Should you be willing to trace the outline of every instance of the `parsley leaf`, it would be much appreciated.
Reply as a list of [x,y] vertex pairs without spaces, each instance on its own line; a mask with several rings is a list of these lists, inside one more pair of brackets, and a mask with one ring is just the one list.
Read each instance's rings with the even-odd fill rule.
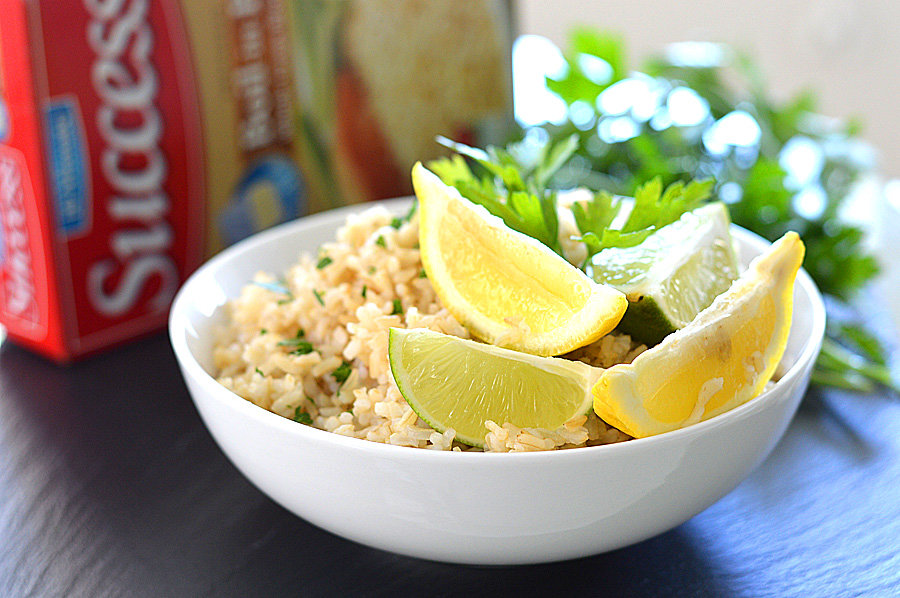
[[[748,57],[721,45],[693,42],[688,53],[678,43],[637,70],[628,65],[622,36],[588,27],[576,28],[564,53],[566,64],[560,75],[546,80],[547,88],[580,114],[579,121],[539,127],[537,132],[557,143],[575,134],[580,140],[572,167],[564,166],[548,184],[605,189],[611,195],[597,196],[585,206],[574,208],[577,224],[590,253],[612,243],[628,243],[637,237],[619,238],[605,232],[619,208],[611,198],[615,195],[639,195],[639,190],[657,176],[664,185],[712,176],[717,180],[710,194],[728,203],[732,221],[774,242],[788,230],[797,230],[807,246],[804,266],[822,291],[836,300],[828,303],[829,321],[878,271],[876,262],[865,247],[862,230],[838,216],[856,180],[874,165],[859,148],[859,124],[851,120],[843,123],[817,115],[815,96],[806,89],[784,103],[773,100],[755,63]],[[812,380],[823,385],[864,390],[886,385],[879,369],[885,357],[883,349],[865,339],[867,333],[858,327],[832,329]],[[717,145],[714,140],[716,129],[736,116],[760,133],[743,143]],[[788,158],[794,146],[819,156],[820,165],[807,176],[793,177]],[[629,94],[631,106],[604,113],[603,93],[619,84],[648,91]],[[691,124],[674,121],[672,110],[674,93],[690,99],[697,110]],[[649,223],[638,216],[621,230],[622,236],[637,233]],[[631,133],[620,137],[610,134],[609,124],[627,119]],[[817,198],[818,209],[801,209],[801,195]]]
[[293,349],[292,354],[301,355],[305,355],[313,352],[313,345],[302,337],[306,336],[306,331],[301,328],[297,330],[297,334],[294,338],[290,338],[278,341],[278,347],[289,347]]
[[321,270],[322,269],[333,263],[333,259],[329,256],[326,255],[319,259],[316,265],[316,268]]
[[414,200],[411,205],[409,209],[402,219],[403,222],[407,222],[411,221],[413,217],[416,213],[418,209],[418,201]]
[[287,339],[289,340],[280,341],[277,345],[291,348],[293,349],[289,352],[294,355],[304,355],[314,352],[314,347],[310,342],[302,339]]
[[390,315],[403,315],[403,308],[402,303],[400,299],[394,299],[392,302],[392,310]]
[[572,209],[575,220],[590,257],[603,249],[611,247],[631,247],[639,244],[657,230],[678,220],[683,214],[700,206],[710,196],[713,180],[694,181],[686,185],[676,182],[668,186],[663,193],[661,178],[655,178],[636,189],[633,206],[625,222],[620,229],[611,228],[624,206],[624,202],[603,191],[597,192],[586,202],[573,204]]
[[303,355],[308,354],[314,351],[313,345],[308,341],[303,338],[305,335],[305,331],[303,328],[299,328],[294,338],[286,339],[280,341],[276,344],[279,346],[293,348],[289,353],[296,355]]
[[325,303],[323,298],[321,292],[315,289],[311,289],[318,303],[324,307]]
[[838,325],[838,330],[833,332],[829,330],[829,333],[833,336],[843,338],[845,343],[864,356],[876,364],[883,366],[887,365],[885,354],[885,349],[880,340],[868,331],[860,326],[846,323]]
[[417,200],[414,200],[406,214],[402,217],[393,217],[390,224],[393,229],[400,229],[403,224],[410,222],[415,213],[417,212],[418,204]]
[[[556,252],[563,254],[558,238],[557,192],[547,186],[554,174],[569,160],[577,148],[578,138],[573,135],[553,143],[540,143],[527,139],[504,148],[489,146],[486,151],[440,137],[438,141],[456,152],[454,156],[429,162],[428,167],[446,184],[455,187],[463,197],[482,206],[492,214],[502,219],[507,226],[542,242]],[[475,169],[471,168],[463,156],[471,160]]]
[[331,374],[337,382],[341,385],[347,380],[351,373],[351,365],[348,361],[343,361],[341,365],[336,368]]
[[308,425],[312,425],[313,421],[310,414],[302,410],[302,407],[296,407],[293,419],[296,422]]

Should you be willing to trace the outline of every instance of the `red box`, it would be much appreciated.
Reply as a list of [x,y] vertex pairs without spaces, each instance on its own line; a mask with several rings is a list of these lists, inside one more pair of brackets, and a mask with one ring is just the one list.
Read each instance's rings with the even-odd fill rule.
[[[477,144],[501,142],[511,117],[509,1],[503,0],[421,2],[417,0],[310,2],[306,0],[0,0],[0,320],[12,340],[63,363],[162,328],[176,289],[206,256],[262,228],[329,207],[410,193],[409,170],[414,160],[431,158],[440,153],[433,136],[444,133]],[[386,18],[422,35],[414,42],[384,35]]]
[[[202,230],[204,199],[199,123],[186,48],[180,19],[166,2],[147,3],[145,13],[135,12],[133,20],[115,12],[117,2],[96,0],[82,5],[64,1],[42,3],[0,1],[0,91],[5,103],[0,128],[0,214],[3,241],[0,256],[0,316],[10,338],[62,362],[158,329],[165,324],[169,304],[181,281],[201,262],[204,252]],[[52,43],[45,43],[44,32],[52,32]]]

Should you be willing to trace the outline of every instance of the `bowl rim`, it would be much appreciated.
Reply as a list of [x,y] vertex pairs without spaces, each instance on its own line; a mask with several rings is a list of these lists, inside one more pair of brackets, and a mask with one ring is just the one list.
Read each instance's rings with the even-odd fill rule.
[[[168,329],[171,346],[185,378],[190,377],[218,403],[265,426],[272,426],[282,432],[318,444],[398,460],[434,460],[435,464],[447,459],[454,463],[490,464],[513,459],[520,465],[550,461],[573,461],[626,454],[689,439],[721,426],[732,425],[766,406],[783,386],[791,385],[815,359],[820,349],[825,330],[825,306],[820,292],[809,274],[801,267],[796,280],[810,299],[812,316],[810,331],[795,362],[773,387],[734,409],[687,427],[644,438],[636,438],[625,442],[563,450],[509,453],[433,450],[391,445],[338,434],[310,426],[302,425],[256,405],[221,385],[202,366],[188,346],[189,322],[187,311],[202,279],[226,265],[251,248],[276,242],[292,233],[295,228],[304,228],[321,222],[344,221],[348,215],[378,206],[398,208],[408,204],[410,196],[341,207],[290,221],[255,234],[224,250],[206,262],[188,277],[176,294],[169,314]],[[740,242],[770,244],[768,240],[732,223],[732,232],[736,232]],[[199,401],[189,389],[191,399],[199,409]]]

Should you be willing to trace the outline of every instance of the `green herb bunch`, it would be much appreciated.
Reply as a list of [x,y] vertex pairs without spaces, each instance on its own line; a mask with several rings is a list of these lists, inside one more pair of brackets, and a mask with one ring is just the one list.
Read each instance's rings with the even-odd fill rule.
[[814,94],[805,91],[785,103],[773,102],[753,61],[720,45],[698,43],[676,44],[668,54],[650,59],[640,73],[631,70],[621,36],[581,27],[573,32],[565,55],[566,68],[560,76],[546,79],[547,87],[568,105],[568,120],[561,124],[547,124],[535,129],[553,146],[578,139],[570,159],[556,169],[548,185],[560,188],[580,186],[633,196],[649,180],[659,180],[665,185],[713,177],[712,196],[727,202],[734,222],[773,241],[789,230],[797,230],[807,245],[805,268],[837,309],[829,309],[831,323],[813,378],[814,383],[868,392],[880,384],[898,390],[885,363],[885,353],[876,338],[859,325],[839,317],[848,302],[878,271],[876,260],[863,249],[863,230],[841,219],[841,210],[859,178],[871,170],[871,161],[858,138],[859,126],[817,115]]
[[[559,237],[558,206],[558,191],[549,185],[559,170],[565,166],[579,148],[578,135],[571,135],[555,141],[527,138],[503,148],[489,146],[484,151],[439,136],[438,141],[456,152],[453,156],[428,162],[428,168],[440,177],[444,183],[457,188],[461,195],[502,219],[507,226],[540,241],[565,258]],[[588,254],[582,269],[594,254],[608,247],[631,247],[639,244],[658,229],[675,221],[707,200],[714,182],[710,179],[685,184],[677,180],[664,189],[659,176],[636,188],[632,202],[603,190],[593,192],[590,197],[571,206],[574,218]],[[615,224],[625,206],[629,206],[624,223]]]

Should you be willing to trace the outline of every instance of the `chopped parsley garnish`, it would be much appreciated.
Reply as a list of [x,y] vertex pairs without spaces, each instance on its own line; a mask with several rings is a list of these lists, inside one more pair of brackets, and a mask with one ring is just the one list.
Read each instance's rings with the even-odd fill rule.
[[386,248],[386,241],[383,235],[379,235],[376,240],[375,244],[383,248]]
[[404,221],[409,222],[417,211],[418,207],[418,201],[414,200],[409,209],[407,213],[403,218]]
[[324,306],[325,304],[322,295],[318,290],[314,289],[312,291],[316,299],[319,303],[320,305]]
[[333,263],[333,259],[329,256],[326,255],[319,259],[316,265],[316,268],[321,270],[322,269]]
[[310,414],[302,410],[302,407],[298,406],[295,410],[293,420],[299,423],[308,425],[312,425],[313,421]]
[[423,278],[427,278],[427,274],[424,268],[422,269],[421,269],[419,273],[418,278],[423,279]]
[[310,354],[314,349],[312,344],[308,341],[304,339],[305,332],[302,328],[298,330],[296,337],[279,341],[276,345],[280,346],[293,348],[290,352],[291,354],[300,355]]
[[402,217],[394,217],[391,221],[391,225],[394,229],[398,229],[405,223],[410,222],[417,210],[418,202],[414,200],[406,214]]
[[306,341],[302,340],[305,335],[305,331],[303,328],[299,328],[294,338],[287,339],[277,342],[278,346],[296,346],[301,343]]
[[282,340],[277,343],[278,346],[295,347],[303,343],[308,342],[299,337],[298,336],[297,338],[293,338]]
[[392,311],[390,315],[403,315],[403,308],[402,303],[400,299],[394,299],[392,303]]
[[345,361],[341,365],[336,368],[331,374],[338,383],[342,385],[348,378],[351,373],[351,364]]
[[260,335],[264,335],[267,334],[268,330],[265,328],[261,328],[259,332]]
[[299,340],[295,346],[294,350],[291,351],[290,354],[295,355],[305,355],[310,353],[314,351],[313,345],[309,342],[304,340]]
[[255,373],[259,374],[260,376],[264,376],[264,374],[258,367],[256,368],[255,369]]
[[367,285],[364,284],[361,291],[361,296],[364,298],[366,298],[367,292]]

